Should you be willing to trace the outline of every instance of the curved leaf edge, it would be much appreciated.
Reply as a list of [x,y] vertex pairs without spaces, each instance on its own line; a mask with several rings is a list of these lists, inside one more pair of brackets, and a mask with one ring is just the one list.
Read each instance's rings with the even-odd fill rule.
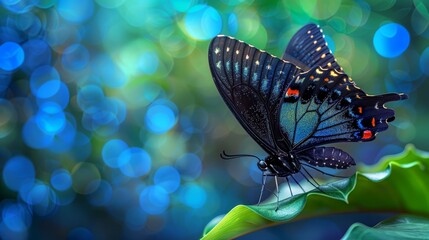
[[398,215],[382,221],[372,227],[366,225],[358,222],[351,225],[341,239],[344,240],[353,240],[376,239],[384,238],[385,239],[429,239],[429,218],[424,218],[420,216],[408,215]]

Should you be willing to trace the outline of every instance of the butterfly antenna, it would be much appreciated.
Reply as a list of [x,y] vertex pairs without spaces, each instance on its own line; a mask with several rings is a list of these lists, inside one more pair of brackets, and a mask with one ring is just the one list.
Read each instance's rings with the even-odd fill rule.
[[303,192],[304,194],[305,192],[305,191],[301,185],[299,183],[293,176],[294,175],[290,175],[291,177],[301,189]]
[[237,154],[235,155],[227,154],[224,150],[220,155],[221,158],[227,160],[234,159],[242,157],[252,157],[258,159],[260,161],[262,160],[258,157],[254,155],[248,154]]
[[325,175],[326,175],[339,178],[350,178],[347,176],[342,176],[330,174],[320,170],[310,165],[303,163],[301,163],[302,165],[313,169]]

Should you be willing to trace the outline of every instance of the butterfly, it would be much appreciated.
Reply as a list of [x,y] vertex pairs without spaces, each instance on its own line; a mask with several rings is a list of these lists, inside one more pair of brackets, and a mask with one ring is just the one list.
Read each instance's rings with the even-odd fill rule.
[[[386,130],[389,122],[395,119],[393,110],[387,108],[383,105],[388,102],[407,99],[407,95],[400,93],[391,93],[379,95],[369,95],[359,88],[340,66],[328,46],[321,29],[315,24],[308,24],[303,27],[293,36],[281,58],[276,57],[251,45],[227,36],[219,35],[211,41],[208,52],[209,64],[215,85],[226,104],[246,131],[269,155],[264,159],[259,159],[257,165],[265,177],[274,175],[278,190],[277,177],[292,177],[303,170],[308,173],[303,166],[345,169],[355,164],[353,158],[346,152],[338,148],[321,146],[329,143],[342,142],[364,142],[374,140],[378,132]],[[235,157],[225,153],[223,157]],[[252,156],[254,155],[234,155],[236,156]]]

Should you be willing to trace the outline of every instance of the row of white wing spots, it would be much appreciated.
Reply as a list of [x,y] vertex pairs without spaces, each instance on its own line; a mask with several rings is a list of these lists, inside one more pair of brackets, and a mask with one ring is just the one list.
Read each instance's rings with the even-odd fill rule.
[[[276,91],[276,92],[279,91],[281,81],[278,80],[282,77],[280,77],[282,73],[281,69],[280,71],[279,69],[279,79],[276,79],[276,83],[272,90],[273,92]],[[268,65],[267,68],[269,70],[271,69],[271,65]],[[273,59],[276,58],[274,55],[270,54]],[[277,65],[277,67],[279,63],[278,61]]]
[[[319,29],[321,33],[323,33],[323,28],[322,30],[318,24],[317,26]],[[327,65],[328,67],[332,67],[332,63],[330,61]],[[317,52],[321,50],[321,49],[320,45],[316,50]],[[323,54],[321,57],[321,59],[325,58],[326,56],[326,54]],[[311,34],[311,33],[310,29],[307,33],[307,34]],[[326,35],[322,34],[323,38],[324,40]],[[337,60],[338,59],[334,58],[334,62],[337,62]],[[329,48],[329,53],[332,54],[332,52]],[[318,41],[314,41],[313,44],[316,44],[317,42]],[[340,70],[343,71],[343,69],[344,68],[340,67]],[[328,46],[327,42],[325,42],[325,45]],[[310,38],[313,38],[313,35],[311,35]]]
[[[314,147],[313,151],[313,155],[316,155],[315,151],[317,150]],[[339,163],[343,162],[342,163],[344,166],[345,162],[345,161],[338,160]],[[324,146],[322,149],[322,155],[324,154],[325,150]],[[319,162],[317,161],[315,161],[316,166],[319,166]],[[326,162],[323,162],[323,166],[326,166]],[[332,155],[335,150],[336,149],[332,149]],[[330,163],[329,166],[333,166],[333,163]],[[329,159],[325,157],[324,161],[325,160],[326,161]],[[332,161],[336,160],[334,159],[336,158],[331,158]],[[309,163],[311,163],[311,160],[306,161]],[[334,165],[337,167],[340,165],[336,164]],[[339,158],[341,155],[341,151],[339,154]]]
[[[243,71],[244,78],[247,78],[249,73],[249,69],[248,65],[245,65]],[[249,59],[249,56],[250,55],[246,54],[245,58],[246,60],[246,64],[248,59]],[[245,63],[244,61],[243,64]]]
[[[222,61],[219,60],[216,64],[216,66],[220,71],[221,69],[221,67]],[[217,56],[219,54],[220,50],[220,48],[218,47],[216,47],[214,52]]]

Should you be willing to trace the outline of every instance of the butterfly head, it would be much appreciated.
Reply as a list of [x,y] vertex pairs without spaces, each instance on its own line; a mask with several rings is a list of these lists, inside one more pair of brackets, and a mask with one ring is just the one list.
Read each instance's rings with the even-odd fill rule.
[[266,171],[268,170],[268,166],[265,160],[261,160],[259,161],[258,161],[257,165],[260,170],[262,171]]

